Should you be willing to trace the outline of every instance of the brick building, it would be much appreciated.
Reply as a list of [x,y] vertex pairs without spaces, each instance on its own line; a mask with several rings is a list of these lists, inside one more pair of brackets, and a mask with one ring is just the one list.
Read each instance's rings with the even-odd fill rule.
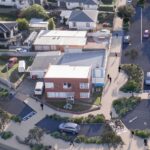
[[91,81],[91,67],[89,66],[77,66],[59,65],[51,65],[48,70],[44,78],[45,86],[45,90],[47,98],[60,98],[64,99],[66,98],[70,98],[70,97],[76,100],[85,99],[89,99],[91,95],[92,84]]

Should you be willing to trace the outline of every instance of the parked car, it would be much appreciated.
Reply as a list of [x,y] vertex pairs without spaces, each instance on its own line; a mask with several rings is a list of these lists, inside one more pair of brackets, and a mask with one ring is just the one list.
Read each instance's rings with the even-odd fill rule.
[[69,123],[61,123],[59,126],[59,130],[62,131],[66,132],[70,132],[74,134],[78,134],[80,130],[80,125],[79,125],[75,123],[67,122]]
[[132,3],[132,0],[129,0],[127,1],[129,5],[130,4]]
[[101,25],[104,27],[111,27],[111,24],[107,22],[105,22]]
[[35,89],[34,90],[34,94],[37,95],[42,95],[43,93],[44,87],[44,83],[42,82],[36,82]]
[[18,58],[16,57],[11,57],[8,61],[8,68],[12,68],[18,61]]
[[125,44],[129,44],[131,41],[131,39],[129,35],[125,35],[123,39],[123,43]]
[[150,85],[150,72],[147,72],[145,78],[145,83],[146,85]]
[[148,30],[144,30],[143,38],[149,38],[150,34],[150,31]]
[[28,50],[24,48],[18,48],[17,47],[16,52],[27,52]]

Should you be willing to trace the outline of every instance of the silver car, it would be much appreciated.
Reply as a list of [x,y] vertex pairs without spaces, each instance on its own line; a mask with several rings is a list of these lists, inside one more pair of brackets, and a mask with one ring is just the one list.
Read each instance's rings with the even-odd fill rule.
[[66,132],[70,132],[74,134],[75,134],[79,133],[80,129],[80,125],[79,125],[75,123],[67,122],[69,123],[61,123],[59,126],[59,130],[62,131]]

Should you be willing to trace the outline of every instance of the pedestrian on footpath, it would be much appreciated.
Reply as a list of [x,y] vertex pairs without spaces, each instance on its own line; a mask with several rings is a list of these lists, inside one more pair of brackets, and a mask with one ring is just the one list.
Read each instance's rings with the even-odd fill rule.
[[70,145],[74,146],[74,143],[73,138],[70,142]]
[[132,139],[134,135],[134,131],[131,131],[131,137]]
[[120,74],[121,70],[121,66],[118,67],[118,71]]
[[40,104],[42,111],[44,108],[44,107],[43,103]]
[[110,75],[108,73],[107,75],[107,79],[109,80],[110,79]]
[[116,59],[118,55],[116,51],[115,55]]
[[147,141],[147,139],[144,139],[144,146],[148,146]]
[[110,82],[111,84],[112,79],[113,78],[109,77]]
[[118,33],[116,33],[116,37],[118,38]]
[[110,114],[111,120],[112,118],[112,112],[111,110]]

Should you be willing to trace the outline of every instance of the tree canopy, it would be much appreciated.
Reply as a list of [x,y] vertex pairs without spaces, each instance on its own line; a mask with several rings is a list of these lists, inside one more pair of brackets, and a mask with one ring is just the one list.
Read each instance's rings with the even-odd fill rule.
[[50,30],[54,30],[56,26],[53,18],[50,18],[48,22],[49,22],[48,25],[48,29]]
[[130,18],[135,14],[135,10],[132,5],[126,5],[124,6],[120,6],[118,9],[118,16],[122,18]]
[[29,29],[29,25],[27,20],[24,18],[19,18],[16,20],[18,23],[18,28],[20,31],[27,30]]
[[32,18],[39,18],[48,19],[49,18],[47,13],[45,9],[40,5],[36,4],[33,5],[21,11],[20,16],[20,17],[25,18],[28,20],[30,20]]

